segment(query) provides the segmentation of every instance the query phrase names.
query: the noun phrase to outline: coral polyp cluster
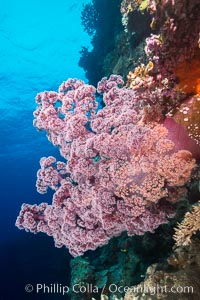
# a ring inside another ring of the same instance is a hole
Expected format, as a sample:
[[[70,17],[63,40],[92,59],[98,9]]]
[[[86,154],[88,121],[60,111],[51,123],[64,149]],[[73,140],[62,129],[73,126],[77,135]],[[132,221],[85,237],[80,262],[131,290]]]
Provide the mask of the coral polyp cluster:
[[[193,96],[186,101],[181,104],[178,110],[174,115],[173,117],[175,121],[183,126],[187,129],[189,137],[190,136],[199,146],[200,142],[200,96]]]

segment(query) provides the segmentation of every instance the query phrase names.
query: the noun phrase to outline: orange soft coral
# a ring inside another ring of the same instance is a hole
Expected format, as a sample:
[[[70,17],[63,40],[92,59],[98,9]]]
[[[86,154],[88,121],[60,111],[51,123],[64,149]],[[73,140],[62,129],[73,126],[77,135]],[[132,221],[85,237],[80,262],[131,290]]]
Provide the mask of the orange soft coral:
[[[175,73],[179,81],[179,83],[177,87],[183,91],[188,94],[196,94],[200,95],[200,49],[198,49],[195,55],[191,61],[185,61],[179,65],[178,66],[175,71]]]

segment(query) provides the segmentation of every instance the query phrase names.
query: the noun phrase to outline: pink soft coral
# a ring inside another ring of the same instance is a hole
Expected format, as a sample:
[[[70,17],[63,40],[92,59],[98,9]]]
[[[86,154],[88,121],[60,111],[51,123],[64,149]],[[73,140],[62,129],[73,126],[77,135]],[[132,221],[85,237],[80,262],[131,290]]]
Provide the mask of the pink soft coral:
[[[46,130],[48,138],[54,145],[59,146],[61,155],[65,158],[66,162],[57,162],[54,157],[42,158],[40,162],[42,168],[38,171],[37,188],[40,193],[46,193],[48,186],[55,191],[52,204],[43,203],[39,205],[31,205],[23,204],[21,211],[16,223],[18,227],[35,233],[44,232],[53,237],[57,247],[66,246],[72,255],[81,255],[88,249],[92,250],[107,243],[111,237],[119,235],[126,230],[129,235],[143,234],[147,231],[153,232],[159,225],[167,222],[167,217],[173,216],[173,210],[170,202],[174,202],[173,189],[180,191],[189,178],[195,163],[190,152],[186,151],[174,152],[174,143],[167,139],[167,130],[161,125],[147,126],[141,123],[143,117],[138,94],[135,91],[121,87],[123,82],[120,76],[112,75],[108,81],[105,77],[98,85],[98,90],[103,96],[105,107],[97,112],[98,103],[95,98],[96,89],[79,80],[71,79],[61,85],[58,93],[52,92],[44,92],[37,95],[36,99],[38,107],[34,114],[35,118],[34,125],[41,130]]]

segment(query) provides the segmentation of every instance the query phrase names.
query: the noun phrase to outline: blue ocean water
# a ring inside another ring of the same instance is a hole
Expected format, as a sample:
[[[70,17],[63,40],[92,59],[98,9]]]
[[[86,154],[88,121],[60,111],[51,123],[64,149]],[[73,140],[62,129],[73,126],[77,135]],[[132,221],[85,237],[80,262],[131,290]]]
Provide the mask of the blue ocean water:
[[[76,77],[85,80],[84,72],[78,65],[80,47],[89,45],[88,37],[81,26],[80,14],[83,4],[89,2],[82,0],[17,0],[0,0],[0,111],[1,119],[0,142],[1,176],[1,214],[0,223],[1,273],[0,300],[21,299],[60,299],[58,295],[43,295],[27,294],[24,289],[26,284],[45,283],[58,283],[69,284],[70,276],[69,263],[69,255],[66,249],[58,249],[54,247],[53,239],[41,234],[36,236],[18,230],[15,226],[15,221],[23,202],[32,204],[51,201],[51,193],[44,195],[38,194],[35,187],[36,173],[39,167],[39,157],[50,155],[58,156],[58,151],[47,140],[45,133],[37,132],[32,124],[36,93],[45,90],[57,90],[60,83],[70,77]]]

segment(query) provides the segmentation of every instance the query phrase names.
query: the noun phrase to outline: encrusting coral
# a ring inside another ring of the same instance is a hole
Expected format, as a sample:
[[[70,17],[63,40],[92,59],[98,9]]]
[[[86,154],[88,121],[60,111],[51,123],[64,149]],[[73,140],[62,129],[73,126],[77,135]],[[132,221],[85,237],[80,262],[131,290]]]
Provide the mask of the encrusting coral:
[[[188,247],[176,247],[173,252],[167,260],[161,263],[153,264],[149,266],[146,272],[144,281],[137,285],[134,285],[129,288],[125,295],[124,300],[131,300],[135,299],[140,300],[155,300],[159,299],[168,300],[178,300],[182,299],[186,300],[190,299],[193,300],[199,299],[200,287],[199,281],[200,259],[200,244],[198,239],[191,242]]]

